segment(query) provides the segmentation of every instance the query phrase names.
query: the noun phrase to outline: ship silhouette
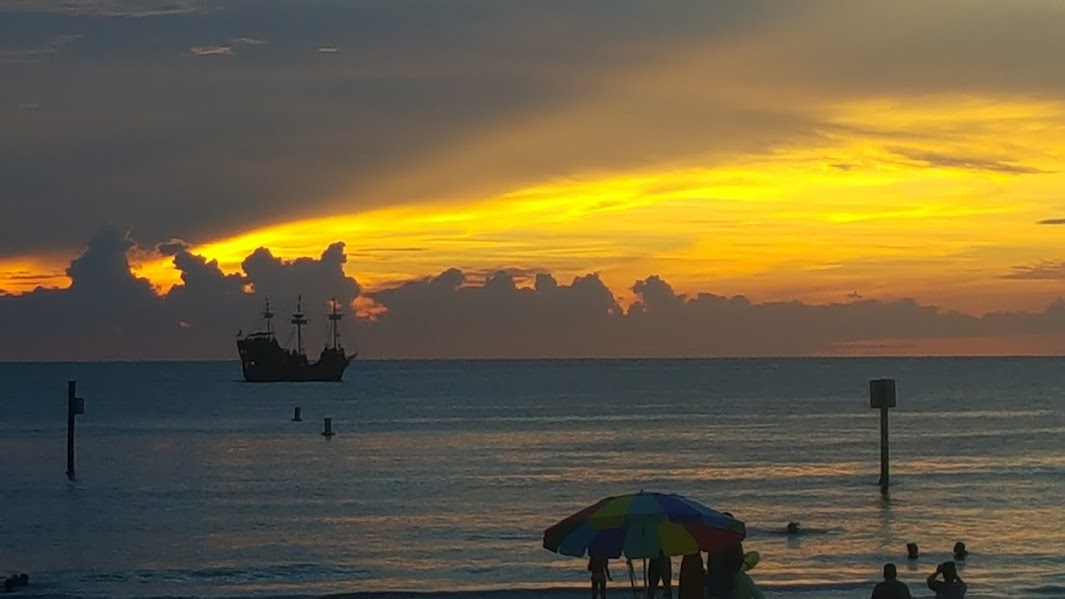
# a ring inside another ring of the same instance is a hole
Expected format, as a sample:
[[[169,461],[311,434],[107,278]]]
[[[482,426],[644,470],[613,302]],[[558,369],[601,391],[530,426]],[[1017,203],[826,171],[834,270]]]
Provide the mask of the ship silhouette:
[[[266,300],[264,310],[261,314],[264,320],[264,330],[244,335],[238,334],[237,346],[241,361],[244,380],[248,382],[341,382],[344,371],[357,354],[347,354],[340,341],[339,322],[343,316],[338,310],[338,303],[335,299],[331,300],[331,311],[328,315],[331,343],[324,346],[316,362],[309,360],[303,346],[302,327],[309,323],[302,311],[302,296],[298,296],[296,309],[289,322],[296,327],[296,348],[286,349],[278,341],[272,326],[272,320],[275,315],[270,308],[269,300]]]

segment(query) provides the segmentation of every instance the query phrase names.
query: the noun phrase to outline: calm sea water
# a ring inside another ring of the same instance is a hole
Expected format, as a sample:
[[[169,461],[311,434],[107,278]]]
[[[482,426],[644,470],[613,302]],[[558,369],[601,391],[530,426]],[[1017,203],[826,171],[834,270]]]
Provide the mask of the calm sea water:
[[[0,364],[0,572],[27,571],[32,585],[21,594],[98,597],[359,594],[430,592],[489,597],[585,597],[585,562],[549,553],[540,546],[543,528],[601,497],[646,489],[680,493],[734,514],[750,527],[746,547],[763,555],[752,577],[773,597],[867,597],[884,561],[894,561],[917,597],[929,595],[922,581],[961,539],[973,553],[961,569],[974,597],[1063,597],[1065,591],[1065,359],[1004,359],[584,360],[548,361],[356,361],[341,384],[242,384],[237,363]],[[897,378],[900,405],[891,412],[892,488],[887,502],[878,493],[879,414],[868,407],[868,379]],[[87,412],[78,418],[78,480],[68,483],[65,472],[65,380],[77,379]],[[788,520],[800,521],[808,532],[794,539],[780,534]],[[912,540],[922,547],[922,558],[907,563],[904,545]],[[615,589],[624,590],[624,563],[614,561]],[[332,417],[336,437],[321,436],[322,417]],[[304,422],[290,422],[294,406],[302,407]]]

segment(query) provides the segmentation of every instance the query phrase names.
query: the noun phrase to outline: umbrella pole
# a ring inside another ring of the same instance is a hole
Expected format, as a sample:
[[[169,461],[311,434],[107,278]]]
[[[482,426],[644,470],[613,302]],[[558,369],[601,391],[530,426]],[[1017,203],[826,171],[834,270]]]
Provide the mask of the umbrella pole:
[[[626,561],[629,574],[630,583],[633,593],[635,599],[639,599],[639,594],[636,586],[636,582],[635,571],[632,562],[632,560],[627,558]]]

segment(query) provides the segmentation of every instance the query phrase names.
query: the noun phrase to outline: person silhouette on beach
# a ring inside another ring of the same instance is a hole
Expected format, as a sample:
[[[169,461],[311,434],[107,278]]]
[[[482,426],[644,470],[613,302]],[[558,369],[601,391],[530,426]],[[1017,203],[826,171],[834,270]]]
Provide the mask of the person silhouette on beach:
[[[709,554],[707,560],[706,584],[707,598],[712,599],[765,599],[763,592],[755,586],[754,582],[747,573],[742,571],[745,553],[741,542]]]
[[[683,556],[680,567],[678,590],[679,599],[703,599],[705,586],[705,573],[701,555],[702,554],[698,553],[688,554]]]
[[[660,581],[663,588],[665,599],[672,599],[672,566],[670,557],[660,552],[658,556],[649,560],[647,575],[648,581],[646,599],[654,599],[657,587]]]
[[[897,579],[897,569],[895,564],[891,563],[886,563],[883,568],[883,573],[884,581],[875,585],[870,599],[911,599],[911,595],[907,585]]]
[[[597,595],[602,599],[606,599],[606,582],[612,579],[609,570],[607,558],[590,558],[588,564],[587,569],[590,573],[591,581],[592,599],[596,599]]]
[[[955,562],[951,561],[947,561],[938,565],[936,571],[927,578],[927,586],[936,593],[935,599],[963,599],[967,590],[967,584],[958,576]],[[942,582],[936,578],[942,573],[943,579]]]
[[[601,599],[606,599],[606,581],[614,581],[610,576],[610,561],[605,557],[588,557],[588,570],[592,575],[592,599],[598,594]]]

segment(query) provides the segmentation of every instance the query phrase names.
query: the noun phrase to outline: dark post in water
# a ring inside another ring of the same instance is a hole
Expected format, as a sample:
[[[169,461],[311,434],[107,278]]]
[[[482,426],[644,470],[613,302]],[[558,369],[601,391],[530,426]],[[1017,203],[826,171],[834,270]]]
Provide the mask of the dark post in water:
[[[322,435],[327,437],[331,437],[335,434],[332,428],[332,419],[333,418],[329,417],[324,418]]]
[[[882,493],[887,493],[889,482],[889,438],[888,409],[896,406],[896,392],[894,379],[873,379],[869,381],[870,397],[870,404],[872,408],[880,408],[880,443],[881,463],[879,485]]]
[[[302,421],[301,412],[301,408],[299,407],[295,407],[293,416],[292,421],[297,422],[298,422]]]
[[[84,399],[76,396],[76,381],[69,379],[68,384],[67,411],[67,467],[66,474],[70,480],[74,480],[75,476],[75,464],[74,460],[75,452],[74,446],[75,430],[75,416],[84,413]]]

